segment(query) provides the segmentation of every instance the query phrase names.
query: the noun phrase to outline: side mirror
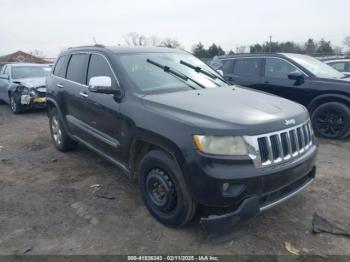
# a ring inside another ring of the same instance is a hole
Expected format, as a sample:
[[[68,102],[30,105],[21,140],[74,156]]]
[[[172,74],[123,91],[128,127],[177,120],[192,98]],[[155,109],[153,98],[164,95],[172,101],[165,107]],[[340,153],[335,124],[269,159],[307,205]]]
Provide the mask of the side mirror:
[[[111,78],[107,76],[98,76],[96,77],[92,77],[89,81],[88,85],[88,89],[91,93],[92,92],[107,94],[113,94],[117,92],[114,88],[113,90]]]
[[[288,79],[294,80],[296,81],[300,81],[304,79],[304,75],[299,71],[294,71],[288,74]]]
[[[0,79],[9,80],[9,76],[4,74],[0,74]]]
[[[224,76],[224,74],[222,70],[215,70],[222,76]]]

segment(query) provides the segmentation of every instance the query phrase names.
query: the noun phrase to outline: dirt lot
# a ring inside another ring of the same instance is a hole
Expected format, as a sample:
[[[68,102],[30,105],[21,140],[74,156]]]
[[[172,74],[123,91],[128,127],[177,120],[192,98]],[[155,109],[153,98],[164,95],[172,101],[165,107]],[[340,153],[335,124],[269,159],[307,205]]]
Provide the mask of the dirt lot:
[[[130,183],[120,170],[97,155],[80,146],[75,151],[66,154],[58,152],[50,141],[47,116],[41,111],[31,112],[15,117],[7,106],[0,105],[0,254],[20,254],[26,250],[31,254],[131,254],[139,253],[155,254],[179,254],[289,254],[285,247],[285,242],[289,242],[303,254],[350,254],[350,238],[328,234],[313,235],[311,228],[312,215],[316,212],[331,221],[336,222],[346,228],[350,228],[350,141],[320,141],[317,178],[309,188],[294,198],[279,206],[262,214],[250,221],[239,230],[232,241],[222,244],[214,245],[207,243],[197,220],[192,225],[180,230],[166,228],[151,217],[143,204],[137,185]],[[93,197],[93,184],[103,184],[102,189],[115,197],[114,200]]]

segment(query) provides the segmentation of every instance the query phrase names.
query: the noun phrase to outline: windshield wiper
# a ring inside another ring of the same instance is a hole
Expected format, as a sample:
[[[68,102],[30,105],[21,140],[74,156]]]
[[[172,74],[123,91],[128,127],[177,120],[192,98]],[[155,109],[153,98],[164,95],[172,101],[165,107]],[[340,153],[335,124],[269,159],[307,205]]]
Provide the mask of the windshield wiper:
[[[184,65],[194,70],[198,73],[201,73],[215,80],[216,79],[218,79],[225,83],[227,83],[223,78],[208,71],[198,66],[196,66],[182,60],[180,60],[180,64]]]
[[[165,65],[160,64],[150,59],[145,60],[149,63],[154,65],[162,69],[163,69],[163,71],[172,75],[176,77],[182,79],[180,80],[186,81],[190,80],[196,84],[197,85],[204,89],[206,88],[206,87],[195,80],[189,77],[184,74],[173,69]],[[190,85],[186,82],[185,83],[193,89],[197,89],[196,88]]]

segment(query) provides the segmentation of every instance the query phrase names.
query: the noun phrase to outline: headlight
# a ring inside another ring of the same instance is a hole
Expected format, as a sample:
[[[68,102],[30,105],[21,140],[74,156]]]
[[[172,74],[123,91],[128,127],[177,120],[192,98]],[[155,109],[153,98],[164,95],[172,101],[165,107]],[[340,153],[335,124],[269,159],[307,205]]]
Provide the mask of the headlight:
[[[194,142],[198,150],[204,153],[210,154],[221,155],[247,155],[248,153],[247,149],[246,144],[242,137],[238,136],[209,136],[193,135]]]
[[[31,89],[29,93],[29,94],[33,96],[37,96],[37,92],[35,90]]]

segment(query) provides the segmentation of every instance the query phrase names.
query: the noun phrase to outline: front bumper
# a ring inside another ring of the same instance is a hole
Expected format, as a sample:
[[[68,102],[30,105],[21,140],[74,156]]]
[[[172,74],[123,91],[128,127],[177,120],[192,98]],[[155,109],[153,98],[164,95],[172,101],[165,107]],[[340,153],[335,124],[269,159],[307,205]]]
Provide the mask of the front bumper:
[[[198,151],[187,155],[190,162],[184,169],[184,176],[192,196],[197,202],[206,207],[223,208],[230,211],[234,210],[247,198],[254,196],[258,196],[267,195],[279,190],[293,183],[308,174],[314,168],[317,152],[317,144],[315,143],[309,150],[300,157],[289,162],[276,166],[258,169],[254,165],[251,159],[242,159],[240,160],[228,158],[210,158],[200,155],[198,158]],[[229,185],[228,190],[224,190],[224,184]]]
[[[201,223],[208,236],[209,241],[214,242],[220,242],[225,241],[231,238],[234,231],[241,223],[268,209],[285,201],[293,197],[311,184],[315,177],[316,171],[316,167],[313,167],[311,171],[307,175],[302,177],[293,183],[274,192],[273,193],[261,196],[252,196],[244,200],[235,211],[222,215],[212,215],[206,218],[201,218]]]
[[[46,104],[46,97],[42,96],[20,95],[20,102],[22,107],[31,108],[45,108]]]

